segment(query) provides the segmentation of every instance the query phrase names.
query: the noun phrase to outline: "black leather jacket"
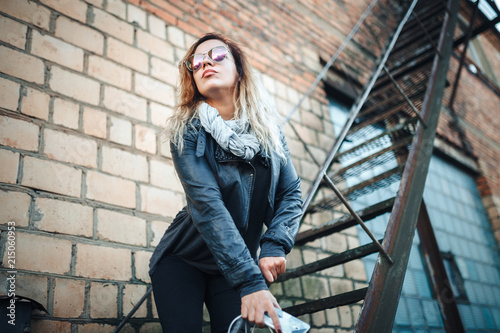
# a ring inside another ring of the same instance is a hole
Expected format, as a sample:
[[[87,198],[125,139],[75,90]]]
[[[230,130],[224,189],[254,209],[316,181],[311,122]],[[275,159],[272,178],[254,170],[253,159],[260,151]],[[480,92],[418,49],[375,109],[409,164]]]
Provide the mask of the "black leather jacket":
[[[254,177],[253,166],[248,162],[225,151],[202,128],[198,119],[194,119],[186,128],[184,136],[184,146],[182,154],[171,144],[172,159],[186,195],[187,205],[178,215],[169,229],[180,223],[193,223],[203,238],[211,252],[220,270],[233,288],[239,289],[242,297],[255,291],[268,289],[256,261],[251,255],[242,236],[248,226],[249,210],[253,187]],[[287,159],[285,164],[274,152],[269,160],[271,171],[271,181],[268,194],[268,207],[265,219],[267,230],[261,238],[261,248],[260,257],[284,256],[292,249],[299,225],[302,204],[299,178],[294,168],[283,135],[282,137]],[[150,275],[152,275],[159,260],[172,247],[173,235],[167,230],[152,256],[150,263]]]

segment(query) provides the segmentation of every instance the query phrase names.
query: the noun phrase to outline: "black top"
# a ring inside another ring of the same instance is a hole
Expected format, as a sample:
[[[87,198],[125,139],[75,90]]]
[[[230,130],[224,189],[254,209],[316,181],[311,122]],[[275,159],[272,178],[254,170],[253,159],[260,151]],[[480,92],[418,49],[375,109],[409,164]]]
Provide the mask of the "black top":
[[[248,225],[247,230],[242,235],[249,250],[252,257],[256,259],[263,227],[263,223],[269,205],[267,197],[271,180],[271,174],[269,165],[259,153],[255,155],[253,159],[249,161],[255,171],[254,176],[254,182],[250,206]],[[188,263],[207,273],[214,274],[221,273],[211,253],[201,235],[193,224],[189,222],[189,225],[182,226],[183,232],[182,240],[170,251],[166,255],[176,255],[183,259]]]

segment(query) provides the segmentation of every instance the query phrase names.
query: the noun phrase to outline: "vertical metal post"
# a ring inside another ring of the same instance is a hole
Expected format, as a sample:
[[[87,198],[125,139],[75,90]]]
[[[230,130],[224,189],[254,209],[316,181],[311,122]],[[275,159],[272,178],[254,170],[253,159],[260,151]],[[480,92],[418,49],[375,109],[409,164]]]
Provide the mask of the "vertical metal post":
[[[423,102],[422,115],[428,127],[418,125],[409,154],[407,163],[403,173],[399,190],[389,222],[383,244],[389,254],[394,261],[394,265],[390,265],[383,260],[377,260],[363,308],[356,326],[356,332],[391,332],[396,314],[415,230],[429,164],[432,153],[445,85],[452,47],[454,29],[457,21],[459,0],[448,0],[447,13],[442,26],[438,48],[442,56],[435,56],[428,88]]]
[[[466,333],[463,326],[456,302],[451,289],[446,283],[449,279],[446,272],[441,254],[435,236],[427,211],[424,201],[422,201],[419,214],[417,226],[420,242],[419,246],[424,259],[424,264],[429,272],[431,285],[435,293],[440,310],[444,326],[447,333]]]

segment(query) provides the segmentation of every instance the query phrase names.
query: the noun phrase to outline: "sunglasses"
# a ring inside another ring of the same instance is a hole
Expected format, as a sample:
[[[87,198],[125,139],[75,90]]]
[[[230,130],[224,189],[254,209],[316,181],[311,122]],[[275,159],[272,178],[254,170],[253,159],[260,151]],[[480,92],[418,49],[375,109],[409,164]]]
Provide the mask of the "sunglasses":
[[[204,53],[200,53],[191,55],[185,62],[186,67],[190,71],[195,71],[200,68],[206,55],[207,55],[209,59],[215,62],[220,62],[225,59],[229,51],[226,46],[217,46]]]

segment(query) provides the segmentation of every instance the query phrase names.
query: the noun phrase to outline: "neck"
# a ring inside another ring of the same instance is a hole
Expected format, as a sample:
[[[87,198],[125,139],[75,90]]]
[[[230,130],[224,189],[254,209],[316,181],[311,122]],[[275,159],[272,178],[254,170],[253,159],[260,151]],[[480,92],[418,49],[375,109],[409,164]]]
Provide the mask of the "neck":
[[[232,95],[228,95],[229,98],[225,98],[224,100],[219,99],[217,100],[207,100],[206,102],[211,106],[217,109],[219,113],[220,116],[225,120],[229,120],[233,119],[235,111],[235,107],[233,102]]]

